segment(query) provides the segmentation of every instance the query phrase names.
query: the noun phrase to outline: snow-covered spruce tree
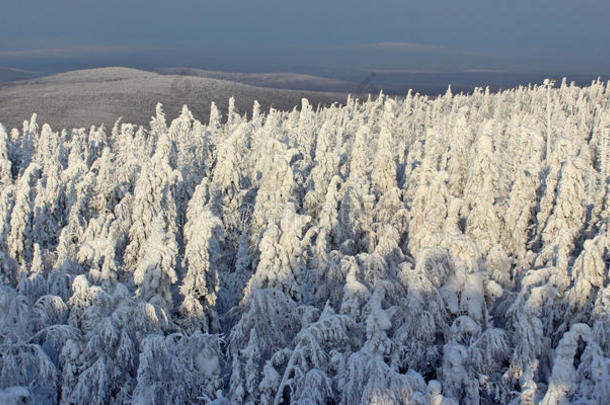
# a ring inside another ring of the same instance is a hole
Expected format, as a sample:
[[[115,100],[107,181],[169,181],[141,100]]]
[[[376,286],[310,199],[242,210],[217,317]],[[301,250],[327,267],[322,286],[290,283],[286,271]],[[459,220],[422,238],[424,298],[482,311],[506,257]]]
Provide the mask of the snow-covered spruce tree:
[[[94,189],[95,200],[91,204],[94,209],[99,213],[113,210],[116,205],[124,195],[126,187],[118,182],[116,178],[118,170],[114,165],[117,161],[116,156],[109,147],[105,147],[101,152],[100,156],[92,163],[91,170],[97,174]]]
[[[57,395],[57,383],[61,377],[53,361],[40,343],[48,346],[52,346],[52,339],[38,339],[34,333],[41,325],[41,319],[36,317],[36,312],[41,312],[42,304],[38,303],[34,306],[27,298],[10,287],[0,286],[0,309],[4,315],[0,323],[0,377],[0,389],[14,390],[20,387],[27,391],[29,400],[40,403],[56,401]]]
[[[155,111],[155,116],[151,117],[150,126],[150,132],[148,135],[147,143],[151,145],[155,145],[158,141],[160,136],[168,136],[168,129],[167,125],[166,116],[163,109],[163,106],[160,102],[156,104]]]
[[[385,360],[389,360],[395,346],[390,337],[392,333],[392,318],[398,310],[398,305],[391,305],[396,303],[395,299],[403,295],[403,290],[385,281],[380,281],[376,283],[373,291],[368,302],[364,308],[364,313],[366,313],[365,326],[366,324],[364,347],[381,357]]]
[[[7,241],[10,228],[10,218],[14,203],[14,186],[5,186],[0,193],[0,274],[0,278],[3,284],[10,285],[16,281],[17,274],[16,273],[18,265],[15,260],[5,253],[8,249]]]
[[[0,183],[5,187],[13,183],[12,168],[12,163],[9,157],[9,153],[10,139],[8,135],[4,126],[0,124]]]
[[[306,194],[303,203],[309,213],[315,215],[320,211],[322,202],[324,199],[324,195],[334,174],[337,173],[339,164],[339,157],[333,148],[334,132],[329,122],[325,122],[319,132],[316,145],[315,152],[314,166],[307,181],[309,189]]]
[[[495,165],[492,138],[485,133],[477,140],[477,158],[469,173],[469,177],[465,192],[466,200],[470,207],[471,211],[468,217],[466,232],[478,245],[481,252],[485,255],[489,249],[499,241],[500,221],[497,216],[496,200],[500,200],[498,185],[499,176]],[[492,126],[492,122],[487,125]]]
[[[172,121],[168,129],[171,138],[176,143],[177,155],[176,163],[180,170],[188,189],[196,187],[197,183],[202,176],[208,152],[209,135],[201,122],[196,120],[185,104],[178,117]]]
[[[560,341],[559,341],[553,361],[553,370],[549,380],[548,388],[541,402],[542,405],[558,404],[566,401],[571,397],[575,390],[576,370],[574,367],[574,359],[577,354],[579,338],[583,338],[585,343],[590,340],[590,329],[588,325],[584,324],[574,324],[569,332],[565,333]]]
[[[508,379],[519,382],[523,391],[530,393],[534,386],[533,382],[539,381],[535,376],[540,372],[544,373],[549,366],[548,360],[542,355],[551,348],[551,340],[549,336],[551,332],[555,310],[554,301],[557,296],[557,290],[549,281],[553,268],[548,267],[531,271],[525,274],[520,283],[522,288],[505,314],[508,322],[507,329],[512,332],[512,342],[513,352],[510,362],[510,367],[506,370],[505,374]],[[532,382],[531,378],[535,378]]]
[[[454,125],[451,137],[451,146],[448,151],[447,172],[449,173],[448,184],[449,189],[453,196],[460,197],[463,195],[466,184],[472,144],[474,140],[474,132],[472,127],[468,125],[467,117],[468,111],[467,107],[463,107],[457,114]]]
[[[221,141],[222,137],[222,114],[213,100],[210,105],[210,114],[208,118],[208,123],[206,127],[206,133],[207,133],[209,142],[208,147],[208,154],[207,158],[205,162],[206,166],[210,167],[213,163],[215,155],[215,146]]]
[[[373,154],[370,147],[371,128],[359,120],[355,122],[356,128],[347,165],[349,165],[348,176],[339,194],[341,200],[339,222],[344,234],[341,239],[343,243],[352,240],[345,245],[357,244],[359,249],[368,250],[372,243],[369,236],[373,219],[373,212],[364,211],[364,205],[374,206],[375,196],[371,194],[371,183],[370,176]]]
[[[345,314],[349,314],[354,320],[362,321],[363,307],[369,299],[371,294],[369,287],[361,281],[361,271],[358,263],[355,257],[351,256],[346,256],[342,258],[340,265],[342,270],[346,275],[343,287],[343,295],[340,307],[340,313]]]
[[[388,260],[393,260],[395,265],[402,260],[403,255],[401,247],[407,237],[408,221],[409,214],[400,196],[400,191],[396,186],[381,196],[373,212],[375,221],[372,225],[375,231],[372,242],[372,252],[386,256]]]
[[[415,190],[409,215],[408,231],[408,249],[413,254],[417,253],[421,247],[438,245],[442,240],[444,236],[444,228],[448,212],[448,206],[451,200],[445,181],[446,177],[445,172],[424,172],[420,172],[421,182]]]
[[[122,403],[130,399],[135,386],[139,362],[138,355],[141,343],[147,336],[168,333],[168,321],[167,316],[162,309],[152,304],[133,300],[128,289],[119,282],[111,293],[101,293],[95,287],[81,290],[81,299],[88,299],[89,303],[82,312],[82,330],[87,333],[82,342],[78,339],[66,342],[59,358],[64,371],[64,380],[62,386],[62,403],[94,402],[99,403]]]
[[[395,316],[398,321],[393,338],[395,348],[392,354],[392,365],[400,370],[412,369],[424,374],[429,374],[439,366],[440,350],[437,334],[444,334],[449,327],[447,310],[438,289],[446,283],[453,270],[453,264],[446,250],[437,248],[426,248],[418,254],[418,262],[414,269],[407,262],[400,266],[399,279],[407,290],[407,297],[399,306]]]
[[[304,162],[306,167],[312,164],[314,156],[315,134],[314,136],[315,126],[314,113],[313,108],[307,99],[303,98],[301,104],[301,108],[299,113],[298,122],[296,129],[296,147],[303,151]]]
[[[80,129],[75,129],[72,131],[66,167],[63,174],[65,178],[70,180],[74,184],[78,183],[83,176],[88,172],[87,159],[88,155],[87,150],[87,135],[83,127]]]
[[[216,155],[216,164],[212,173],[212,180],[218,184],[223,195],[223,199],[225,198],[229,201],[236,197],[241,188],[242,178],[239,168],[239,163],[241,160],[241,151],[242,147],[241,142],[246,142],[248,126],[243,124],[235,130],[233,134],[217,146]]]
[[[336,365],[342,363],[354,340],[354,335],[352,331],[355,325],[349,316],[335,314],[330,306],[326,305],[316,322],[304,327],[297,335],[294,340],[294,348],[287,358],[287,362],[274,399],[273,404],[279,404],[293,401],[297,403],[322,403],[330,401],[335,397],[332,382],[332,376],[338,372]]]
[[[11,161],[13,162],[12,169],[14,177],[22,175],[31,162],[34,156],[39,127],[37,123],[37,114],[33,113],[29,121],[25,120],[23,123],[21,134],[16,128],[11,133],[12,148],[13,148]]]
[[[116,242],[122,238],[119,226],[113,214],[109,212],[103,212],[96,218],[92,218],[82,236],[82,241],[77,254],[77,261],[82,265],[89,268],[89,276],[92,281],[98,283],[110,283],[117,280],[118,276],[118,261],[116,255]]]
[[[244,299],[254,288],[278,288],[297,301],[309,298],[307,292],[304,288],[303,283],[306,262],[303,257],[303,248],[301,240],[304,228],[310,223],[311,217],[297,214],[293,204],[288,204],[284,207],[282,218],[279,224],[269,223],[263,234],[259,245],[260,257],[256,269],[244,291]]]
[[[36,242],[40,243],[45,249],[51,249],[56,246],[58,234],[64,222],[66,211],[65,191],[60,178],[60,167],[59,162],[55,162],[49,165],[43,183],[43,179],[39,179],[36,188],[36,196],[34,202],[33,231],[36,236]]]
[[[500,228],[501,224],[499,219],[496,214],[493,197],[492,190],[486,187],[481,193],[474,204],[472,209],[468,217],[466,227],[466,233],[472,240],[476,242],[479,248],[483,254],[487,254],[490,248],[496,244],[499,240]]]
[[[271,358],[276,347],[282,348],[290,343],[301,327],[300,318],[296,310],[296,304],[279,290],[273,289],[254,289],[246,298],[243,308],[243,312],[238,322],[231,330],[229,338],[229,353],[232,359],[231,379],[230,384],[231,397],[233,401],[247,403],[255,400],[260,397],[259,385],[263,378],[263,368],[267,360]]]
[[[215,310],[216,296],[219,286],[219,275],[221,268],[221,242],[223,238],[222,222],[212,211],[208,202],[209,198],[208,181],[205,177],[195,191],[187,209],[187,221],[184,231],[186,247],[183,262],[186,274],[179,289],[184,297],[181,308],[186,330],[216,331],[218,327],[218,322]]]
[[[586,240],[583,245],[583,249],[575,260],[571,268],[571,284],[566,293],[568,308],[566,315],[565,321],[574,322],[591,322],[590,316],[595,299],[597,295],[603,288],[609,278],[607,270],[608,241],[605,235],[601,234],[592,239]]]
[[[126,248],[123,259],[126,266],[133,269],[145,255],[144,246],[151,234],[150,226],[160,214],[164,223],[163,233],[167,232],[167,237],[175,240],[177,231],[176,226],[176,208],[174,196],[176,186],[181,179],[180,173],[172,168],[171,161],[175,158],[173,144],[166,134],[161,134],[158,139],[157,149],[149,162],[143,162],[134,190],[134,200],[132,204],[131,217],[133,221],[129,230],[129,243]]]
[[[87,225],[86,220],[87,216],[90,184],[84,186],[82,192],[73,203],[69,211],[67,224],[63,227],[59,235],[56,253],[56,257],[55,266],[70,272],[77,272],[79,269],[77,265],[78,261],[77,257],[81,239],[83,236]]]
[[[538,170],[536,165],[531,165],[517,171],[517,176],[514,182],[511,190],[506,213],[503,219],[504,229],[502,240],[504,245],[508,252],[520,258],[524,258],[528,249],[532,230],[535,224],[534,212],[536,204],[536,192],[538,185]]]
[[[215,202],[220,208],[218,214],[222,220],[223,228],[228,239],[227,247],[237,248],[237,239],[239,234],[244,231],[245,222],[250,220],[250,202],[245,200],[245,191],[241,188],[250,182],[246,172],[245,156],[251,143],[250,124],[242,123],[216,148],[216,164],[212,172],[211,181],[213,185],[214,198]],[[234,255],[232,251],[228,256]]]
[[[390,368],[381,358],[364,347],[360,350],[350,355],[339,377],[339,385],[342,389],[339,395],[339,404],[401,404],[405,403],[422,404],[428,403],[428,391],[425,381],[421,375],[413,371],[405,373],[400,373]]]
[[[318,226],[320,229],[316,245],[319,246],[319,252],[332,250],[339,244],[340,238],[344,233],[340,228],[340,225],[338,220],[339,214],[338,210],[339,206],[338,196],[341,185],[341,178],[335,175],[331,180],[329,184],[320,209]]]
[[[14,387],[28,387],[29,397],[32,401],[40,403],[54,401],[57,396],[56,387],[58,378],[58,373],[54,365],[39,345],[22,342],[23,343],[4,343],[0,345],[0,352],[2,359],[0,363],[0,385],[7,388]]]
[[[220,362],[219,358],[220,350],[218,338],[214,335],[205,335],[198,332],[190,336],[186,336],[179,334],[173,334],[166,337],[154,334],[147,337],[142,341],[137,376],[137,383],[133,392],[132,403],[137,404],[166,403],[184,403],[193,401],[200,396],[209,400],[215,397],[216,390],[220,385]]]
[[[113,146],[112,151],[116,153],[116,182],[124,184],[128,184],[132,182],[138,172],[139,166],[141,162],[149,158],[149,151],[144,143],[143,132],[143,126],[138,129],[134,124],[121,123],[119,119],[115,124],[112,135]]]
[[[295,180],[295,174],[290,163],[297,150],[287,148],[285,144],[270,137],[262,144],[258,153],[260,158],[254,168],[255,172],[259,172],[258,190],[256,192],[256,199],[252,213],[252,223],[250,227],[251,244],[258,244],[265,224],[270,221],[280,222],[283,211],[284,204],[297,202],[298,185]]]
[[[607,368],[608,359],[597,342],[592,339],[589,340],[580,357],[580,362],[576,369],[576,381],[572,398],[576,400],[587,401],[593,402],[602,400],[610,395],[610,383],[607,382],[610,375]],[[578,356],[583,341],[579,339],[576,354]]]
[[[395,102],[392,100],[387,100],[384,105],[383,115],[380,123],[381,127],[378,139],[371,175],[372,189],[378,199],[383,195],[397,186],[396,181],[396,176],[397,172],[394,154],[394,147],[392,133],[392,124],[394,117]]]
[[[583,163],[574,158],[569,158],[562,166],[559,176],[559,182],[557,188],[556,202],[551,214],[544,225],[542,236],[545,245],[552,244],[559,234],[565,232],[569,232],[569,239],[575,242],[578,237],[583,225],[585,218],[585,189],[583,181],[582,164]]]
[[[357,131],[352,145],[351,156],[349,162],[349,176],[346,185],[356,188],[358,192],[365,194],[369,192],[370,186],[369,173],[371,160],[369,156],[369,149],[368,136],[370,129],[365,126],[361,126]]]
[[[475,403],[489,401],[507,401],[502,395],[504,384],[499,364],[507,360],[509,354],[506,334],[502,329],[490,328],[483,330],[477,322],[468,316],[464,315],[459,317],[454,321],[448,334],[450,340],[443,348],[442,372],[444,384],[444,393],[463,402]]]
[[[43,168],[45,171],[48,167],[57,163],[61,164],[65,157],[64,139],[47,124],[44,124],[40,132],[40,136],[38,137],[36,149],[33,159],[37,161]]]
[[[356,250],[367,250],[371,244],[369,231],[371,231],[372,215],[368,215],[364,212],[364,206],[365,202],[372,202],[375,198],[369,194],[365,195],[366,200],[364,202],[362,195],[357,192],[355,187],[349,186],[341,188],[340,193],[343,196],[339,204],[338,215],[338,219],[337,236],[343,252],[349,254],[356,254]]]
[[[177,281],[176,268],[177,245],[172,237],[167,235],[166,230],[166,225],[162,217],[157,215],[150,226],[151,234],[146,240],[143,247],[144,256],[140,258],[133,274],[133,281],[138,286],[137,295],[146,300],[155,299],[159,298],[168,308],[172,308],[173,302],[169,286]]]
[[[32,257],[32,245],[34,236],[32,232],[33,212],[33,204],[35,196],[35,180],[39,174],[40,170],[40,166],[36,163],[32,163],[24,172],[16,185],[15,196],[15,203],[11,213],[10,228],[7,238],[7,242],[8,254],[22,266],[29,262]]]
[[[227,119],[226,124],[223,129],[230,133],[240,124],[241,118],[235,102],[235,97],[231,96],[228,101],[227,115]]]
[[[328,299],[336,309],[340,304],[342,292],[342,286],[345,280],[344,270],[340,263],[343,257],[342,253],[335,249],[339,237],[345,233],[336,227],[340,226],[337,221],[336,200],[337,189],[336,182],[340,181],[339,177],[335,175],[327,194],[319,224],[310,228],[306,233],[303,240],[305,246],[309,246],[308,253],[307,269],[304,275],[306,285],[310,286],[310,297],[313,303],[326,303]],[[346,242],[353,244],[352,239]],[[331,224],[335,224],[334,229]]]
[[[538,265],[545,264],[555,266],[556,270],[553,276],[554,284],[558,287],[560,292],[564,292],[569,284],[569,266],[573,260],[572,253],[576,247],[580,248],[583,228],[586,218],[586,197],[582,171],[578,168],[581,164],[578,160],[570,158],[562,165],[555,203],[551,214],[544,225],[541,235],[544,243],[543,248],[536,259]]]
[[[557,140],[556,145],[550,158],[547,157],[547,165],[544,172],[545,175],[541,187],[536,216],[537,222],[536,237],[537,247],[543,244],[542,237],[542,233],[551,214],[555,204],[560,173],[563,164],[573,149],[570,139],[564,137]]]
[[[482,133],[475,142],[475,158],[469,168],[464,191],[464,197],[467,203],[472,207],[477,200],[479,195],[489,192],[492,202],[500,198],[498,187],[499,183],[498,181],[499,177],[494,150],[493,134],[494,122],[491,121],[486,123]]]

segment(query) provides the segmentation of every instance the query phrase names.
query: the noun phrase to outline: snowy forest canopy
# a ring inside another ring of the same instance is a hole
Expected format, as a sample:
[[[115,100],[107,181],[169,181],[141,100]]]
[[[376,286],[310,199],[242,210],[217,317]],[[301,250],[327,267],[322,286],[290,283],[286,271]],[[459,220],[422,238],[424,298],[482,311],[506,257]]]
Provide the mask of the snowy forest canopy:
[[[285,404],[563,404],[601,404],[610,397],[610,303],[609,264],[610,85],[598,81],[585,88],[564,82],[560,84],[522,87],[495,93],[480,88],[470,95],[447,93],[437,99],[410,93],[399,100],[383,96],[315,109],[304,99],[300,110],[261,112],[257,102],[248,114],[238,114],[232,101],[225,119],[213,104],[207,125],[195,119],[185,106],[178,118],[167,124],[160,104],[147,129],[118,121],[111,130],[102,127],[57,131],[32,119],[19,130],[0,130],[0,403],[120,404],[212,403]]]

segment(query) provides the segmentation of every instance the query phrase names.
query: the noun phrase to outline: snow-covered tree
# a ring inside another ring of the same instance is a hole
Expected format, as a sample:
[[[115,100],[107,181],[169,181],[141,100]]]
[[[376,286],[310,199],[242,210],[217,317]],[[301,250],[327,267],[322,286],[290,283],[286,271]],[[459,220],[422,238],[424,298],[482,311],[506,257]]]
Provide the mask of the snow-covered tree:
[[[139,126],[117,120],[109,132],[102,125],[63,130],[38,122],[35,114],[18,129],[0,128],[0,403],[120,404],[124,403],[367,404],[434,404],[481,403],[602,404],[610,395],[610,186],[610,84],[599,80],[583,88],[563,81],[560,87],[531,85],[495,92],[483,87],[459,95],[450,88],[437,98],[412,93],[394,99],[381,93],[362,100],[349,96],[344,104],[316,107],[306,100],[291,111],[264,110],[255,102],[251,116],[237,112],[241,101],[231,98],[224,118],[214,102],[204,125],[185,105],[173,121],[158,103],[149,125]]]
[[[184,297],[181,308],[189,328],[201,329],[205,331],[215,331],[218,327],[214,308],[216,301],[216,295],[219,288],[219,275],[221,268],[221,242],[223,238],[222,223],[218,216],[214,215],[206,201],[209,197],[207,177],[202,182],[197,188],[188,206],[187,213],[188,220],[184,231],[186,244],[183,264],[186,269],[186,273],[181,285],[180,290]]]
[[[146,300],[157,297],[164,301],[164,302],[170,309],[173,303],[170,286],[177,281],[177,277],[175,268],[176,264],[177,248],[176,243],[172,238],[167,236],[165,229],[165,224],[161,217],[157,216],[153,221],[151,225],[151,234],[143,246],[144,256],[140,259],[134,272],[133,279],[134,283],[138,286],[137,295]]]

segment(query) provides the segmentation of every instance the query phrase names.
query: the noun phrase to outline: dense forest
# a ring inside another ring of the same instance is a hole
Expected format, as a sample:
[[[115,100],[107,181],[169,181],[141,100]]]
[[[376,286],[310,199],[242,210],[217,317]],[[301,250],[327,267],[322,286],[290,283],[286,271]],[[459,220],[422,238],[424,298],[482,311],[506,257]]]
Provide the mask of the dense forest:
[[[160,104],[148,128],[117,121],[113,128],[56,130],[31,118],[21,129],[0,129],[0,402],[55,404],[433,404],[603,404],[610,396],[610,279],[609,268],[610,84],[597,81],[584,88],[565,82],[520,87],[495,93],[479,88],[469,95],[448,93],[435,98],[410,93],[401,98],[375,97],[317,109],[305,100],[292,111],[262,110],[256,102],[251,111],[237,112],[233,99],[224,118],[213,103],[207,124],[195,119],[186,107],[169,123]]]

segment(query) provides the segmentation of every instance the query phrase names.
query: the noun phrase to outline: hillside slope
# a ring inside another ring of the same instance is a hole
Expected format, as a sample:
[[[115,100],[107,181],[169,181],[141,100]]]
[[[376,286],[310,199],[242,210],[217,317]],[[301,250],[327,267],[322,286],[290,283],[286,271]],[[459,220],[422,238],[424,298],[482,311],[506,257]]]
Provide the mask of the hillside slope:
[[[345,95],[329,93],[283,90],[256,87],[234,82],[209,78],[166,75],[133,69],[114,67],[74,71],[36,79],[0,84],[0,121],[10,127],[20,127],[23,120],[29,119],[32,112],[37,112],[40,121],[49,123],[53,127],[75,127],[104,124],[109,127],[121,116],[127,121],[137,124],[147,124],[154,113],[156,102],[163,102],[167,117],[174,118],[185,103],[197,118],[207,122],[211,102],[215,101],[221,110],[225,111],[230,97],[235,97],[238,111],[243,113],[251,111],[254,100],[258,100],[264,111],[271,106],[277,109],[290,109],[299,104],[304,96],[314,105],[345,101]]]

